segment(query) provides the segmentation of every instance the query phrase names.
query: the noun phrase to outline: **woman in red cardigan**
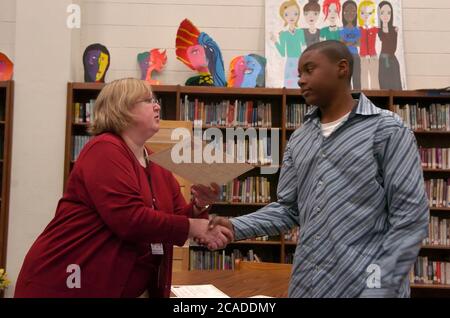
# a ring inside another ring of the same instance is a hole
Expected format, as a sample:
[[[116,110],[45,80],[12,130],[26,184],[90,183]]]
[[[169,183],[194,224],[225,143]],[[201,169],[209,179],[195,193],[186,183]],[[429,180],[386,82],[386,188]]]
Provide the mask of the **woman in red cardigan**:
[[[82,150],[67,183],[67,189],[58,204],[55,216],[32,246],[25,258],[15,289],[15,297],[138,297],[145,294],[151,297],[168,297],[170,293],[172,266],[172,245],[183,245],[188,238],[211,240],[218,246],[227,241],[227,237],[233,237],[227,228],[208,229],[207,205],[214,202],[218,195],[218,187],[193,186],[192,191],[194,198],[190,204],[186,204],[176,180],[170,172],[146,159],[149,150],[144,147],[145,142],[158,131],[160,108],[147,83],[136,79],[122,79],[107,84],[101,91],[95,104],[94,119],[90,131],[94,136]]]

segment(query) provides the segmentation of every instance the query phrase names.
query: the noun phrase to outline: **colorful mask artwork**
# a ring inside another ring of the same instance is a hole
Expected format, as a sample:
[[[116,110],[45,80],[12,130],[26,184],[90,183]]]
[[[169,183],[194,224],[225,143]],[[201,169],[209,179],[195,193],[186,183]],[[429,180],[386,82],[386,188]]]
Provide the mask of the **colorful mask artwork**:
[[[4,54],[0,52],[0,81],[7,81],[12,79],[13,71],[13,64],[11,60]]]
[[[149,52],[143,52],[138,54],[137,58],[141,72],[141,79],[146,81],[153,85],[160,85],[160,81],[152,79],[152,71],[161,72],[167,62],[167,57],[166,50],[162,51],[159,49],[153,49]]]
[[[105,82],[105,76],[110,64],[110,53],[106,47],[98,43],[87,46],[85,50],[83,55],[84,75],[85,82]]]
[[[197,71],[199,75],[188,79],[185,85],[196,86],[227,86],[224,69],[223,57],[219,47],[215,41],[207,34],[198,30],[188,19],[184,19],[181,23],[178,29],[176,39],[176,54],[178,59],[193,70]]]
[[[260,55],[252,54],[248,54],[250,55],[236,57],[231,61],[230,66],[228,82],[228,87],[246,87],[244,88],[265,87],[265,73],[266,59]]]

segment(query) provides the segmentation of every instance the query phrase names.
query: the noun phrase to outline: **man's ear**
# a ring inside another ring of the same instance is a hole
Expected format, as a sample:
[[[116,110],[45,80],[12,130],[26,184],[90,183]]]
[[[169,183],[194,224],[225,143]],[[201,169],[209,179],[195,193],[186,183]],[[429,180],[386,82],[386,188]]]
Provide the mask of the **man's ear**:
[[[338,72],[339,78],[348,78],[350,75],[351,77],[350,71],[350,67],[349,62],[345,59],[341,59],[337,64],[338,68]]]

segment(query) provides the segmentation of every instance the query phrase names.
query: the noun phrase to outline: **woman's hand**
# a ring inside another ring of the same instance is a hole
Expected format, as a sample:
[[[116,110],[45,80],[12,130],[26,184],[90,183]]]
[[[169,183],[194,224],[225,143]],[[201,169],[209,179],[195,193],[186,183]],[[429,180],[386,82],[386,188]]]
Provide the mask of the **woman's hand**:
[[[213,204],[218,201],[220,188],[216,183],[212,183],[210,187],[202,185],[193,185],[191,188],[191,193],[193,197],[194,208],[196,208],[195,215],[201,214],[202,209],[207,206]]]
[[[203,219],[189,219],[189,224],[190,224],[188,236],[203,245],[207,246],[210,250],[214,250],[223,248],[232,241],[234,236],[232,231],[228,228],[222,225],[210,226],[209,220]]]

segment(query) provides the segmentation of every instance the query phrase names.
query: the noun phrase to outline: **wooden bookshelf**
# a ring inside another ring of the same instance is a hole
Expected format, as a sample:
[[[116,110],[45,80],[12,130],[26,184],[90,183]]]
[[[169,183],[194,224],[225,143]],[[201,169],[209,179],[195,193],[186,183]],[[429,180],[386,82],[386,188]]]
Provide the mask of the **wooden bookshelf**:
[[[0,186],[1,190],[0,203],[0,268],[5,268],[6,264],[8,227],[9,201],[10,185],[11,159],[12,132],[13,124],[13,111],[14,81],[0,81],[0,160],[1,182]]]
[[[287,142],[296,128],[286,128],[287,120],[287,105],[295,103],[305,103],[298,91],[294,89],[250,88],[191,87],[176,85],[152,86],[157,96],[163,100],[163,107],[165,111],[165,119],[174,120],[180,120],[180,104],[188,94],[190,100],[195,98],[207,102],[219,102],[225,99],[233,100],[235,99],[256,101],[260,100],[271,103],[272,121],[272,128],[278,128],[280,132],[280,163]],[[78,102],[86,102],[96,97],[104,84],[86,83],[69,83],[67,98],[66,141],[64,172],[64,184],[75,162],[72,157],[72,135],[77,134],[85,134],[88,124],[73,124],[73,103]],[[362,91],[378,107],[394,111],[394,105],[398,104],[419,102],[428,105],[432,103],[450,103],[450,96],[429,96],[427,92],[382,90],[378,91]],[[245,248],[252,247],[268,250],[273,249],[275,258],[266,261],[284,263],[287,254],[295,251],[296,242],[287,241],[282,234],[278,240],[266,241],[247,240],[230,244],[230,250],[239,247]],[[242,215],[253,212],[267,204],[265,203],[218,202],[212,206],[211,214],[226,215]],[[414,131],[418,144],[423,147],[435,147],[450,148],[450,132],[438,130],[422,131]],[[450,247],[424,246],[420,251],[437,257],[450,255]],[[424,168],[424,179],[437,178],[450,178],[450,170]],[[276,187],[280,170],[274,175],[267,175],[271,183],[271,199],[276,198]],[[450,208],[443,208],[431,207],[430,214],[446,216],[450,217]],[[412,284],[413,289],[450,289],[440,285]],[[247,176],[260,176],[260,171],[256,168],[246,173]],[[213,126],[225,130],[227,126]],[[203,129],[211,127],[204,124]]]

